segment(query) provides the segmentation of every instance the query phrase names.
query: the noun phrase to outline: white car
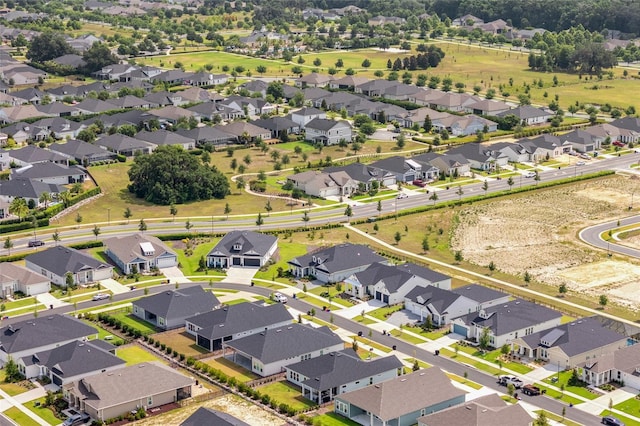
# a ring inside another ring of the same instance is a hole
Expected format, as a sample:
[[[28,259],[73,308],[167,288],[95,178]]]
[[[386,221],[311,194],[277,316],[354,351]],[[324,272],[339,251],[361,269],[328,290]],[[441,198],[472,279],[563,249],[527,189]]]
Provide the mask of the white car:
[[[401,193],[397,195],[397,199],[403,199],[408,198],[408,195],[405,193]]]
[[[95,294],[92,298],[93,301],[96,301],[108,299],[110,297],[109,294],[101,293]]]
[[[536,176],[536,173],[533,171],[528,171],[523,174],[523,176],[526,178],[532,178]]]
[[[586,164],[585,161],[579,161],[574,164],[577,166],[582,166]]]
[[[276,292],[273,296],[273,300],[280,303],[287,303],[287,298],[285,295]]]

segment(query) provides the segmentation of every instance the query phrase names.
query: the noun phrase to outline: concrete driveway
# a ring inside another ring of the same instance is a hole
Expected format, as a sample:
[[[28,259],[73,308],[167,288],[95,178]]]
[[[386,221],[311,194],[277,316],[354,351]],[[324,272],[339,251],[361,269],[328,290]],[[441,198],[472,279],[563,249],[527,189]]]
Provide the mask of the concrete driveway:
[[[55,308],[63,306],[70,304],[68,303],[63,301],[59,299],[58,299],[49,293],[44,293],[36,295],[36,299],[37,299],[39,303],[41,303],[47,307],[48,309],[52,304],[54,309]]]
[[[100,281],[100,285],[106,289],[111,291],[114,294],[119,294],[126,293],[130,291],[129,287],[123,285],[113,279],[108,279]]]
[[[394,312],[391,316],[387,318],[386,322],[398,327],[405,324],[410,323],[412,324],[419,321],[420,317],[417,315],[412,313],[408,310],[399,310],[401,311]]]
[[[181,270],[176,266],[172,267],[166,268],[160,268],[160,272],[172,283],[187,283],[192,281],[186,278]]]
[[[226,270],[227,276],[221,281],[227,283],[245,284],[250,285],[253,278],[260,268],[257,267],[231,267]]]

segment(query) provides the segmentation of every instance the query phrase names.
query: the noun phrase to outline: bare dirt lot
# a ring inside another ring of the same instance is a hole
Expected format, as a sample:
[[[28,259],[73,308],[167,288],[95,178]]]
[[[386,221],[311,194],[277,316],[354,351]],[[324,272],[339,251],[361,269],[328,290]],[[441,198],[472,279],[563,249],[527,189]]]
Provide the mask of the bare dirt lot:
[[[640,283],[636,282],[640,271],[640,261],[616,258],[608,259],[606,253],[594,249],[579,241],[577,235],[580,229],[599,222],[629,215],[628,208],[633,190],[640,189],[640,178],[616,177],[590,181],[568,186],[530,193],[467,208],[460,213],[458,226],[453,230],[451,242],[452,250],[461,250],[465,259],[480,265],[487,265],[493,261],[497,269],[511,274],[522,275],[527,271],[538,281],[557,287],[561,282],[573,289],[596,295],[606,292],[613,301],[636,309],[640,308]]]

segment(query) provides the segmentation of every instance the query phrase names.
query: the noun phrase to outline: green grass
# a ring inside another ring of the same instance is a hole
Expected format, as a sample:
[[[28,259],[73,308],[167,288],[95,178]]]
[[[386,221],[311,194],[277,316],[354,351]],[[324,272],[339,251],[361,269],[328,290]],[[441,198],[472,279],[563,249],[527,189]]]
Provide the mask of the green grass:
[[[571,322],[575,320],[575,318],[571,316],[565,315],[564,314],[561,318],[561,324],[565,324]]]
[[[199,267],[199,261],[201,257],[206,257],[209,252],[217,243],[220,239],[212,239],[210,242],[199,244],[193,250],[193,254],[189,256],[185,256],[185,249],[173,247],[177,242],[169,242],[170,247],[171,246],[178,256],[178,261],[182,271],[186,275],[190,276],[197,275],[205,275],[205,271],[198,271]],[[180,243],[180,247],[184,247],[184,244]],[[216,272],[215,275],[219,275],[221,273]]]
[[[140,347],[136,345],[130,345],[123,347],[119,347],[116,352],[117,356],[125,361],[127,366],[141,363],[145,362],[162,361],[157,357],[151,353]]]
[[[284,278],[276,278],[277,274],[278,268],[282,268],[283,271],[288,271],[288,266],[287,261],[288,261],[295,257],[301,256],[307,253],[307,247],[305,244],[297,243],[291,243],[283,241],[279,241],[278,246],[278,260],[265,271],[258,271],[255,276],[255,278],[270,280],[281,280],[281,282],[288,283],[288,279]]]
[[[328,293],[331,298],[331,303],[341,305],[347,307],[353,306],[353,304],[347,300],[337,297],[343,292],[337,290],[337,285],[331,285],[327,286],[319,286],[309,290],[308,293],[314,294],[318,296],[324,297],[326,296],[320,296],[324,293]]]
[[[483,353],[474,347],[468,346],[459,345],[459,351],[469,354],[475,357],[480,358],[493,363],[499,366],[498,361],[501,354],[499,349]],[[506,361],[502,361],[502,367],[513,371],[522,374],[530,373],[533,369],[521,363],[515,362]],[[456,344],[450,345],[455,348]]]
[[[315,403],[302,397],[300,388],[287,382],[275,382],[258,388],[261,393],[268,394],[272,401],[276,400],[279,404],[284,403],[296,410],[305,410],[316,405]]]
[[[43,397],[26,403],[23,405],[51,425],[59,425],[61,422],[61,420],[57,418],[52,410],[47,407],[43,407],[42,405],[45,401],[45,397]],[[36,402],[40,402],[40,406],[36,407],[35,404]]]
[[[29,391],[26,388],[16,383],[4,383],[4,380],[0,385],[0,389],[1,389],[5,392],[11,396],[15,396],[23,393]]]
[[[113,336],[113,339],[107,341],[110,343],[116,345],[120,342],[120,344],[124,343],[123,339],[116,336],[111,332],[102,327],[98,324],[88,320],[84,319],[82,321],[88,325],[96,329],[98,334],[98,339],[105,340],[105,336]]]
[[[231,377],[233,377],[240,382],[244,383],[258,378],[258,376],[252,372],[236,364],[231,361],[221,357],[219,358],[203,360],[201,361],[212,367],[221,371]]]
[[[395,312],[403,309],[402,303],[397,305],[389,306],[382,307],[369,312],[366,314],[377,319],[381,321],[386,321],[389,316]]]
[[[544,411],[547,418],[568,426],[581,426],[580,424],[566,418],[564,418],[560,415],[553,413],[550,412],[546,410],[536,410],[538,411],[533,411],[537,414],[538,414],[542,411]]]
[[[12,407],[5,411],[4,412],[5,415],[21,426],[39,426],[39,424],[33,420],[27,415],[15,407]]]
[[[152,334],[158,332],[158,329],[151,324],[145,321],[133,316],[132,314],[125,312],[119,312],[111,314],[112,317],[119,319],[122,323],[140,331],[143,335],[148,334]]]
[[[493,367],[477,360],[467,356],[461,353],[456,354],[452,351],[446,348],[442,348],[440,351],[440,355],[443,355],[456,360],[457,361],[468,365],[474,367],[487,373],[493,375],[498,375],[502,372],[497,368]]]
[[[460,383],[470,387],[476,390],[480,390],[483,386],[477,383],[464,378],[464,377],[459,376],[451,373],[446,373],[448,377],[452,380]]]
[[[425,369],[430,368],[433,366],[421,360],[418,360],[418,364],[421,369]],[[411,363],[413,365],[415,361],[415,359],[413,358],[405,358],[404,361],[407,362]]]
[[[635,396],[614,406],[614,408],[628,414],[636,417],[640,417],[640,401]]]
[[[609,415],[611,415],[617,418],[623,422],[627,426],[640,426],[640,422],[625,416],[622,416],[616,413],[612,413],[608,410],[605,410],[599,414],[602,417]]]
[[[152,336],[154,339],[180,353],[184,354],[188,357],[197,356],[203,354],[210,353],[206,349],[196,344],[194,338],[186,332],[179,333],[160,333]]]
[[[325,414],[318,416],[313,417],[313,421],[314,425],[321,426],[360,426],[360,424],[351,420],[341,416],[335,413],[330,412]]]
[[[306,303],[311,304],[321,309],[329,305],[327,300],[319,299],[314,296],[311,296],[307,294],[301,292],[296,294],[297,298],[304,301]],[[341,307],[336,305],[332,303],[331,308],[332,312],[333,311],[341,309]]]
[[[356,340],[359,342],[359,346],[365,348],[373,348],[381,351],[385,353],[388,353],[392,351],[392,349],[388,347],[372,341],[366,338],[357,336],[351,336],[351,338]]]
[[[302,315],[302,318],[308,321],[312,322],[321,326],[325,326],[328,327],[333,330],[337,330],[339,328],[329,322],[324,321],[314,316],[306,315]]]
[[[377,322],[369,318],[365,315],[364,317],[361,315],[359,315],[355,317],[354,316],[353,320],[364,325],[367,325],[376,323]]]
[[[34,305],[38,304],[36,297],[27,297],[11,302],[3,302],[0,306],[0,310],[3,312],[8,310],[21,308],[26,307],[34,307]]]
[[[600,395],[589,391],[586,387],[578,386],[569,386],[568,382],[572,375],[572,370],[569,370],[560,372],[558,381],[554,383],[552,380],[558,377],[558,373],[543,380],[543,382],[553,385],[559,388],[563,385],[565,386],[565,392],[570,392],[576,395],[578,395],[590,400],[597,399]]]
[[[390,332],[391,335],[398,338],[413,344],[416,345],[427,342],[426,340],[422,339],[411,334],[405,332],[399,329],[392,329]]]

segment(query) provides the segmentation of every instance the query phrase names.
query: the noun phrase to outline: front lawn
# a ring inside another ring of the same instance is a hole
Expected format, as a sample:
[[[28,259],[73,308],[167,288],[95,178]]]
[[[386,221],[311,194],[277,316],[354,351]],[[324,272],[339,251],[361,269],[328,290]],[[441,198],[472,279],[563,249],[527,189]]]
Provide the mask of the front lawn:
[[[43,397],[38,399],[30,401],[24,404],[24,406],[46,421],[51,425],[59,425],[62,421],[56,417],[53,411],[49,408],[43,406],[45,401],[45,397]],[[38,406],[35,404],[38,403]]]
[[[97,329],[98,339],[102,340],[106,340],[105,337],[108,336],[112,336],[112,339],[108,340],[108,342],[114,345],[119,345],[125,342],[119,337],[115,336],[112,332],[101,327],[99,323],[95,323],[86,319],[82,319],[83,322]]]
[[[125,361],[127,366],[141,363],[145,362],[162,361],[162,360],[146,350],[134,344],[126,346],[120,347],[116,350],[116,355],[120,358]]]
[[[392,329],[390,332],[391,335],[398,338],[406,341],[409,343],[416,345],[428,342],[425,340],[408,333],[403,332],[403,330],[399,329]]]
[[[350,307],[354,305],[347,300],[340,298],[339,296],[342,292],[342,286],[339,291],[336,285],[328,285],[324,286],[319,286],[312,289],[307,292],[311,293],[321,297],[327,298],[331,297],[331,304],[338,304],[343,306]]]
[[[600,395],[592,392],[587,389],[586,384],[583,386],[569,386],[568,383],[573,374],[572,370],[560,371],[559,375],[555,374],[543,380],[543,382],[553,385],[560,389],[564,385],[565,392],[569,392],[583,397],[587,399],[592,400],[598,398]]]
[[[351,336],[351,338],[356,340],[359,342],[359,346],[360,346],[364,348],[373,348],[381,351],[385,353],[388,353],[392,351],[392,349],[376,342],[374,342],[366,338],[357,336]]]
[[[277,401],[278,404],[284,403],[296,411],[300,411],[308,409],[315,406],[316,404],[302,396],[300,388],[287,382],[282,381],[273,383],[263,386],[257,389],[263,394],[268,394],[272,401]]]
[[[476,368],[485,372],[492,375],[499,375],[502,371],[484,363],[462,354],[456,354],[452,351],[446,348],[442,348],[440,351],[440,355],[446,356],[450,358],[454,359],[458,362],[463,363]]]
[[[466,353],[493,363],[499,366],[502,365],[502,367],[521,374],[526,374],[534,370],[533,369],[519,362],[507,361],[499,361],[501,353],[499,348],[493,351],[483,352],[474,347],[470,346],[458,345],[459,351]],[[457,344],[452,344],[454,351]]]
[[[382,307],[374,310],[367,313],[367,315],[371,316],[381,321],[386,321],[388,317],[394,313],[403,309],[403,304],[397,304],[399,305],[388,306]]]
[[[178,261],[182,271],[185,276],[206,275],[204,271],[199,271],[199,262],[201,257],[205,258],[210,251],[220,239],[218,238],[214,238],[209,241],[198,244],[193,249],[191,254],[187,255],[184,248],[185,244],[181,241],[171,241],[167,242],[171,246],[178,256]],[[208,271],[213,275],[225,275],[218,272]]]
[[[278,278],[278,268],[282,268],[283,273],[284,272],[288,271],[288,266],[287,262],[292,259],[307,254],[307,244],[280,241],[278,245],[278,250],[277,254],[278,258],[275,263],[268,267],[266,271],[262,271],[262,268],[256,273],[255,278],[267,280],[277,280],[285,283],[289,283],[289,279],[282,277]]]
[[[39,426],[39,424],[17,408],[16,407],[12,407],[5,411],[4,410],[4,414],[11,419],[17,424],[21,426]]]
[[[619,410],[628,414],[636,417],[640,416],[640,401],[635,396],[614,406],[615,409]]]

